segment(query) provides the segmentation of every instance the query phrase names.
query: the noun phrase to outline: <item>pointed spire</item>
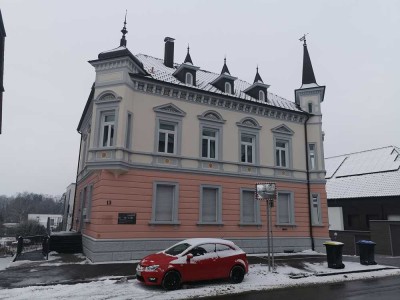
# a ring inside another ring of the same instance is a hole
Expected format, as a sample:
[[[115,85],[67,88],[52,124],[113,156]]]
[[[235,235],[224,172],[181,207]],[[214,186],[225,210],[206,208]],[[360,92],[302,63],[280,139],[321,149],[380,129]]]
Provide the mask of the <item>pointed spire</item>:
[[[184,63],[189,63],[193,65],[193,63],[189,52],[190,48],[188,43],[187,52],[187,54],[185,58]]]
[[[263,83],[263,81],[260,75],[259,76],[258,68],[258,64],[256,70],[257,70],[256,73],[255,80],[254,78],[254,83],[260,82]]]
[[[304,41],[303,46],[304,50],[303,55],[303,69],[302,80],[302,84],[308,84],[315,83],[316,85],[316,81],[311,61],[307,47],[306,40],[306,33],[301,39],[300,37],[300,41]]]
[[[121,29],[122,34],[123,34],[121,39],[120,42],[120,46],[122,46],[126,47],[127,43],[127,41],[125,37],[126,33],[128,33],[127,29],[126,28],[126,23],[127,9],[126,11],[124,23],[124,26],[122,30]]]
[[[226,73],[230,75],[230,73],[228,68],[226,64],[226,55],[224,58],[224,65],[222,69],[221,74],[222,74]]]

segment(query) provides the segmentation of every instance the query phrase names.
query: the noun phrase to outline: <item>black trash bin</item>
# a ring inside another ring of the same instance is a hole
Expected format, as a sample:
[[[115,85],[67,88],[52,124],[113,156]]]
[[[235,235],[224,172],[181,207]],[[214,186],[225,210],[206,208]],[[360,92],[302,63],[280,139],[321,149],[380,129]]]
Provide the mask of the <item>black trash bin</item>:
[[[363,265],[376,265],[377,263],[375,262],[374,255],[374,248],[376,244],[375,242],[367,240],[361,240],[356,243],[358,245],[359,249],[360,259],[360,263]]]
[[[342,269],[346,266],[342,263],[342,251],[344,243],[332,241],[328,241],[324,243],[326,249],[328,265],[329,268],[338,269]]]

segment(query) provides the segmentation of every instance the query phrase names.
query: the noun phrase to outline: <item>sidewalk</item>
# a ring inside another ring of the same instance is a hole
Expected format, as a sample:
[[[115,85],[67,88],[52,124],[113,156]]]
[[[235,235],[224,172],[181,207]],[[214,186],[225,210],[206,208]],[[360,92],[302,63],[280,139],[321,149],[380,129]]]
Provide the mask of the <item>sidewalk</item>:
[[[134,279],[137,262],[129,262],[94,264],[87,261],[83,255],[63,254],[51,253],[49,261],[19,261],[11,263],[10,267],[4,270],[0,271],[0,288],[14,288],[30,286],[83,283],[100,280],[105,278],[118,280],[121,279]],[[275,263],[277,267],[283,267],[290,271],[294,278],[301,278],[309,276],[324,276],[338,274],[345,274],[363,272],[375,271],[394,268],[386,265],[389,261],[391,266],[400,266],[400,257],[395,258],[380,256],[376,256],[377,266],[364,266],[359,263],[359,258],[344,256],[342,261],[348,266],[340,270],[329,269],[324,265],[327,256],[318,254],[305,254],[283,255],[275,255]],[[254,265],[260,264],[265,266],[265,270],[268,271],[267,261],[267,257],[263,255],[248,255],[249,264]],[[380,261],[385,262],[379,266]]]

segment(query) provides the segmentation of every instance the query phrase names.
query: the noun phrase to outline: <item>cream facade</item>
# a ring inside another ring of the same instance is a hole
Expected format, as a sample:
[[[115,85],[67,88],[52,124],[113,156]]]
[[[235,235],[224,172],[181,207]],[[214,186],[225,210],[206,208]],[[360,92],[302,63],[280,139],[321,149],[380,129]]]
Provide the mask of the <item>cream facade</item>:
[[[228,69],[220,75],[204,71],[185,60],[181,65],[143,55],[132,55],[121,40],[121,47],[100,54],[99,59],[90,62],[96,71],[96,79],[78,127],[82,138],[77,183],[77,196],[74,209],[73,229],[83,232],[84,253],[94,261],[138,259],[145,254],[159,250],[180,239],[194,237],[221,237],[233,240],[247,252],[266,252],[266,204],[254,199],[254,187],[257,182],[276,182],[278,191],[275,205],[272,210],[276,251],[314,249],[323,250],[322,244],[328,237],[328,225],[326,200],[321,103],[324,96],[325,87],[303,83],[303,87],[295,91],[295,103],[269,93],[260,76],[252,85],[230,75]],[[180,73],[186,70],[186,80],[181,80]],[[225,90],[220,89],[220,82],[225,83]]]

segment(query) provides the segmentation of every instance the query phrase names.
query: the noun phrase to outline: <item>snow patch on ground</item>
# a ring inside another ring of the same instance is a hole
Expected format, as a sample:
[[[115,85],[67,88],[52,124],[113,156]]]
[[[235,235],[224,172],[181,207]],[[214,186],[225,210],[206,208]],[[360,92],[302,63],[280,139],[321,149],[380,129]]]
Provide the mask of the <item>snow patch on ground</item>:
[[[341,270],[328,269],[325,263],[307,263],[307,271],[285,266],[276,268],[276,273],[268,272],[268,267],[264,265],[250,265],[249,273],[241,284],[231,284],[225,281],[211,282],[186,285],[180,290],[167,292],[159,287],[151,287],[145,286],[136,280],[121,280],[117,281],[106,278],[102,281],[97,281],[72,285],[36,286],[3,290],[0,291],[0,298],[11,298],[14,300],[31,298],[36,299],[86,299],[90,300],[105,299],[134,299],[139,300],[150,299],[155,300],[178,299],[188,299],[200,297],[233,294],[250,291],[262,290],[266,290],[296,286],[326,283],[360,279],[373,278],[394,275],[400,275],[400,269],[395,269],[367,272],[363,273],[343,274],[320,277],[313,275],[322,272],[336,272]],[[369,266],[363,266],[358,263],[352,262],[346,262],[346,267],[342,271],[347,271],[367,269],[371,270],[384,267],[383,265]],[[290,278],[289,274],[299,274],[307,272],[307,276],[297,279]]]

